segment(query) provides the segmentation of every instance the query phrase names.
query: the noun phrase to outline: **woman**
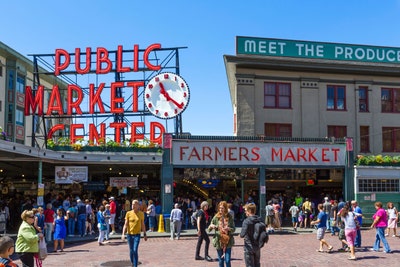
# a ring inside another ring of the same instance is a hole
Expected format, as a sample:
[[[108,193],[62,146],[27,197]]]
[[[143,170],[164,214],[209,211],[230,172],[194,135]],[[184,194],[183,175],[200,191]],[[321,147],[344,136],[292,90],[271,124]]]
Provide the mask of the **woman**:
[[[57,216],[55,220],[53,225],[54,227],[54,236],[53,234],[54,242],[54,252],[57,252],[58,244],[59,242],[60,244],[60,248],[61,252],[63,252],[64,246],[64,241],[66,237],[66,226],[65,222],[68,218],[64,215],[64,211],[62,208],[58,208],[60,209],[57,209]]]
[[[30,267],[34,267],[34,255],[39,252],[39,239],[43,239],[43,233],[36,233],[36,229],[33,225],[35,220],[34,212],[30,210],[24,210],[21,215],[22,222],[19,228],[16,243],[15,251],[20,254],[20,259],[24,266]]]
[[[144,213],[140,209],[140,205],[138,200],[132,200],[132,209],[126,213],[124,226],[123,227],[121,238],[124,242],[125,238],[125,232],[127,235],[127,239],[129,248],[130,256],[130,260],[133,267],[137,267],[140,264],[138,259],[138,248],[140,243],[141,233],[143,231],[144,240],[147,241],[146,229],[144,222]]]
[[[231,249],[234,244],[234,239],[233,235],[235,231],[234,219],[229,213],[228,206],[226,201],[221,201],[218,205],[218,209],[217,213],[213,218],[209,227],[208,228],[209,231],[215,230],[216,232],[213,238],[213,245],[216,249],[218,255],[219,267],[224,267],[224,261],[226,267],[231,267]]]
[[[100,205],[98,209],[97,215],[97,219],[98,225],[97,225],[99,232],[98,242],[99,246],[104,245],[104,240],[107,229],[107,226],[106,221],[104,215],[105,207],[102,205]]]
[[[377,201],[379,202],[375,202],[375,206],[376,212],[373,216],[373,222],[370,227],[372,228],[376,227],[376,237],[375,242],[373,246],[374,247],[369,250],[378,251],[379,251],[380,245],[381,240],[384,246],[384,252],[386,253],[390,253],[392,252],[388,243],[385,237],[385,230],[387,226],[387,216],[386,212],[382,207],[382,202]]]
[[[45,220],[44,218],[45,228],[45,235],[46,241],[47,243],[51,242],[52,238],[53,226],[55,215],[55,213],[53,209],[52,210],[52,205],[53,204],[49,203],[46,205],[46,209],[44,211]]]
[[[149,204],[147,208],[147,212],[149,223],[149,228],[150,228],[149,232],[153,232],[156,224],[156,222],[155,215],[156,217],[155,209],[155,205],[153,204],[153,200],[149,200],[148,204]]]
[[[396,237],[396,233],[398,220],[398,212],[396,208],[392,202],[388,202],[387,205],[387,210],[386,210],[388,218],[388,222],[387,231],[385,235],[386,236],[390,235],[390,229],[393,229],[393,236],[391,237]]]
[[[343,209],[341,210],[339,214],[341,218],[341,221],[344,222],[345,228],[344,230],[348,247],[350,248],[350,255],[349,260],[356,260],[354,242],[356,237],[357,231],[357,226],[355,220],[357,220],[356,216],[358,215],[353,212],[349,212],[349,206],[345,205]]]
[[[42,232],[44,229],[45,225],[44,221],[45,217],[43,213],[44,211],[42,207],[38,207],[36,212],[35,215],[34,227],[36,228],[37,232]]]
[[[195,260],[202,260],[213,261],[211,257],[209,255],[209,248],[210,240],[208,235],[206,231],[207,227],[207,224],[209,220],[208,209],[209,205],[207,201],[203,201],[200,206],[200,210],[198,210],[197,215],[196,225],[197,227],[197,234],[198,238],[196,247]],[[205,241],[205,258],[201,257],[200,254],[200,250],[203,240]]]

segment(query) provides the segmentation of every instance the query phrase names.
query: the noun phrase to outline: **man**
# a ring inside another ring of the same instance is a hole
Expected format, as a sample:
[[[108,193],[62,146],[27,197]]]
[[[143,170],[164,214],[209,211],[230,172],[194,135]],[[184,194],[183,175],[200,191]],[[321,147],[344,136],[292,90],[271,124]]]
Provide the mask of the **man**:
[[[299,211],[300,211],[297,205],[296,206],[296,202],[293,202],[291,208],[290,206],[289,213],[291,214],[292,218],[292,222],[294,231],[297,231],[297,227],[298,221]]]
[[[241,238],[244,238],[244,256],[246,267],[260,267],[260,250],[258,242],[253,238],[254,234],[254,226],[257,222],[261,222],[261,218],[259,216],[255,215],[256,211],[256,206],[253,202],[248,204],[246,204],[244,208],[247,218],[243,221],[242,228],[240,235]]]
[[[180,210],[179,205],[177,202],[174,206],[174,208],[171,212],[170,217],[170,227],[171,235],[170,239],[174,241],[174,237],[176,231],[176,239],[179,240],[180,236],[182,221],[183,213],[181,209]]]
[[[85,233],[86,229],[86,222],[87,218],[86,213],[86,205],[80,200],[82,199],[78,199],[77,202],[77,218],[78,216],[77,220],[78,232],[81,237],[83,237]]]
[[[356,238],[354,242],[354,246],[357,248],[360,248],[361,246],[361,231],[360,227],[359,227],[356,232]],[[362,214],[362,211],[358,204],[356,200],[352,200],[351,202],[352,208],[355,213]],[[359,221],[359,224],[361,227],[362,223],[362,215],[361,216],[357,216],[357,220]]]
[[[115,230],[115,221],[117,209],[115,199],[112,195],[109,199],[110,209],[110,217],[111,215],[109,222],[111,228],[111,232],[110,235],[112,235],[116,233]]]
[[[274,230],[273,225],[274,221],[274,217],[275,213],[274,212],[274,208],[272,204],[273,204],[272,200],[270,200],[269,199],[268,204],[266,207],[266,214],[265,223],[267,227],[267,231],[269,232],[273,232]]]
[[[323,208],[323,204],[318,204],[318,208],[319,212],[317,219],[317,220],[311,222],[310,225],[317,225],[317,238],[320,242],[320,245],[318,250],[316,251],[319,252],[324,252],[323,247],[324,245],[329,249],[326,251],[331,252],[333,248],[333,247],[327,243],[324,237],[326,229],[327,215],[324,211]]]
[[[331,209],[331,204],[328,197],[325,197],[324,199],[325,203],[324,201],[323,206],[324,212],[328,215],[327,218],[327,231],[331,231],[330,218],[329,213],[330,215]]]
[[[141,232],[143,232],[145,242],[147,239],[146,230],[144,222],[144,213],[139,210],[139,200],[132,200],[132,209],[126,213],[124,226],[123,227],[121,238],[124,242],[125,238],[125,233],[127,234],[127,238],[130,254],[130,259],[133,267],[137,267],[139,263],[138,258],[138,249],[140,241],[141,236]]]
[[[197,232],[198,238],[196,248],[195,260],[204,260],[212,262],[213,261],[211,257],[209,255],[209,250],[210,240],[208,235],[206,231],[207,225],[209,218],[208,210],[209,206],[207,201],[203,201],[200,206],[200,209],[197,214]],[[200,250],[203,240],[205,241],[205,256],[204,258],[200,256]]]

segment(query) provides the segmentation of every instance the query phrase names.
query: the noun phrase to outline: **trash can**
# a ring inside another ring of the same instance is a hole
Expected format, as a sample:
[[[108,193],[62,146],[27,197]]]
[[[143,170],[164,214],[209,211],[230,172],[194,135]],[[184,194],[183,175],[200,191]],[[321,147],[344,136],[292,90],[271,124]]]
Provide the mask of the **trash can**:
[[[163,214],[164,219],[165,231],[166,232],[170,233],[170,214]]]

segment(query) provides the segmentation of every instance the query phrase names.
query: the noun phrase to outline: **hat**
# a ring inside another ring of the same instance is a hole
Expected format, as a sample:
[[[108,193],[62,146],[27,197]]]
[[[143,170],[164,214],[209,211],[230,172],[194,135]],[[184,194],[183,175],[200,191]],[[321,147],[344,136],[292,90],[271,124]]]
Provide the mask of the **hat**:
[[[116,199],[112,196],[108,198],[110,199],[108,200],[112,200]]]
[[[78,204],[80,201],[81,203],[81,199],[77,199]]]

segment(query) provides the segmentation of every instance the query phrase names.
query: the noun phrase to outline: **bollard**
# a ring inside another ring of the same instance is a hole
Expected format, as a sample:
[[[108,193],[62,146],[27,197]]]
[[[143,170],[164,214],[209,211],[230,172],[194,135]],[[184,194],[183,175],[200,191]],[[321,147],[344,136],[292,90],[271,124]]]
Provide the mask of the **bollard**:
[[[158,232],[160,233],[165,232],[164,229],[164,221],[162,213],[161,215],[160,213],[159,217]]]

